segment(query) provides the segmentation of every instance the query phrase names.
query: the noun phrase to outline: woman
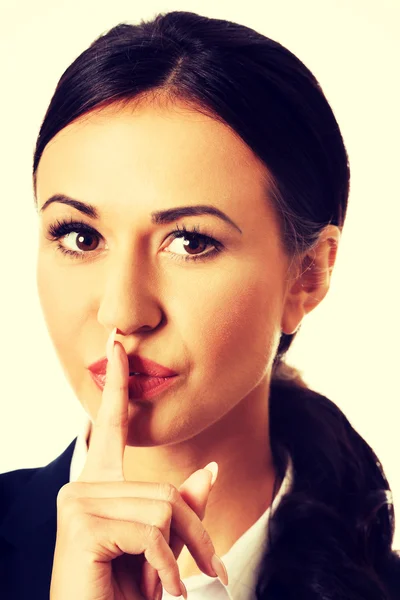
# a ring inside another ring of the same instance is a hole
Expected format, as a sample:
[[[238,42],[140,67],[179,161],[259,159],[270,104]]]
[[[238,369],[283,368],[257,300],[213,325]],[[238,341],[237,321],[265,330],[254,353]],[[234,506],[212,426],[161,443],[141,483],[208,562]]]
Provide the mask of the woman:
[[[40,298],[49,331],[66,375],[89,417],[87,427],[57,459],[44,468],[15,470],[1,475],[1,598],[134,599],[187,596],[191,599],[289,599],[372,600],[400,598],[400,558],[392,549],[394,514],[389,485],[375,454],[332,401],[312,390],[283,359],[304,319],[327,295],[347,208],[350,175],[346,151],[336,119],[315,77],[290,51],[259,33],[235,23],[174,11],[138,25],[120,24],[98,38],[62,75],[44,119],[34,154],[33,181],[40,226],[37,278]]]

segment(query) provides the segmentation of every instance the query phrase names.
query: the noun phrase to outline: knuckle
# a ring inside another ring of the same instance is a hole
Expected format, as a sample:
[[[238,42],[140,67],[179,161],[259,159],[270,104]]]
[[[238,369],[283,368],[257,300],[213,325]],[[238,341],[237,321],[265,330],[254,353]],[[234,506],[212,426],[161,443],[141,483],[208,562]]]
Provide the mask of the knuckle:
[[[84,505],[84,499],[82,498],[71,496],[66,496],[62,502],[59,506],[59,515],[62,515],[63,520],[66,520],[73,523],[76,519],[85,514]]]
[[[67,483],[60,488],[57,494],[56,500],[57,506],[58,507],[63,503],[68,493],[67,488],[67,487],[69,484]]]
[[[153,524],[160,528],[164,527],[165,525],[169,525],[171,521],[173,512],[171,504],[167,501],[161,500],[157,502],[157,507],[155,521]]]
[[[168,482],[162,482],[164,483],[160,483],[160,493],[162,498],[166,499],[166,501],[172,504],[176,503],[178,499],[180,496],[179,492],[176,487]]]
[[[157,547],[161,542],[163,538],[163,534],[162,533],[158,527],[154,525],[145,525],[145,536],[146,536],[149,541],[150,539],[151,544]]]
[[[200,541],[202,545],[206,547],[208,551],[212,552],[213,554],[215,553],[215,549],[213,543],[209,534],[207,530],[206,530],[203,526],[200,532]]]
[[[64,504],[66,500],[67,500],[74,497],[75,495],[75,491],[73,483],[68,482],[70,483],[65,484],[59,489],[56,500],[57,504],[57,506],[60,506]]]

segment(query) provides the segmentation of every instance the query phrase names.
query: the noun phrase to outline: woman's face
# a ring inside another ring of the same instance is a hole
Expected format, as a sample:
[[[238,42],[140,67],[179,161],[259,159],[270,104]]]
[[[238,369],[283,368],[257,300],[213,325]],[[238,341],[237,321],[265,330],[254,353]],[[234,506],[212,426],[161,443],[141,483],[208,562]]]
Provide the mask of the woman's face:
[[[37,268],[38,291],[48,329],[69,382],[87,412],[94,420],[102,397],[87,368],[104,355],[107,337],[114,326],[118,328],[116,337],[129,353],[137,353],[179,373],[175,384],[144,404],[130,403],[130,416],[136,414],[141,426],[128,434],[128,444],[148,445],[174,443],[191,438],[220,420],[246,398],[266,400],[271,366],[279,341],[284,310],[288,261],[282,249],[277,220],[265,192],[265,169],[244,142],[226,126],[206,116],[178,105],[163,108],[148,105],[132,110],[111,108],[87,115],[63,129],[46,146],[37,171],[37,198],[41,229]],[[151,213],[201,205],[211,205],[226,215],[235,225],[208,213],[175,218],[170,222],[152,223]],[[71,233],[50,242],[49,228],[64,220],[81,220],[93,230],[93,234]],[[97,219],[61,202],[52,202],[40,213],[45,202],[54,194],[62,194],[96,208]],[[211,243],[195,237],[189,246],[188,238],[172,236],[177,227],[215,238],[219,252]],[[77,255],[62,253],[59,245]]]

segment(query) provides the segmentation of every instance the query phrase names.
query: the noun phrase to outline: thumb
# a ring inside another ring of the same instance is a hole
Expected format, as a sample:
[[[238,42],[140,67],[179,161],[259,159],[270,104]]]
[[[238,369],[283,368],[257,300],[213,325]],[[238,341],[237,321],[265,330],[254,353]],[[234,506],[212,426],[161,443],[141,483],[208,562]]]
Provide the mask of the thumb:
[[[205,467],[194,472],[182,483],[178,490],[182,498],[197,515],[201,521],[204,517],[210,492],[214,484],[218,474],[218,463],[212,462]],[[143,564],[142,579],[142,591],[147,589],[152,590],[151,594],[154,598],[156,587],[160,582],[157,572],[147,561]],[[176,559],[178,558],[184,546],[184,542],[175,531],[171,530],[170,534],[169,545]]]
[[[181,485],[178,489],[183,499],[198,516],[202,520],[204,518],[209,495],[218,475],[218,464],[215,462],[211,462],[203,468],[196,471],[189,476]]]

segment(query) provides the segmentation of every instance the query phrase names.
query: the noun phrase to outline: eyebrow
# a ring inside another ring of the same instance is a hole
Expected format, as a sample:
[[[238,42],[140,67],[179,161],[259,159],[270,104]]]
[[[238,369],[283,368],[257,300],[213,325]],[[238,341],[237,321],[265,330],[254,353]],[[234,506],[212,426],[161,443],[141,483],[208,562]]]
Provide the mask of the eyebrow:
[[[242,234],[242,231],[236,223],[222,211],[211,205],[192,205],[167,209],[150,213],[152,224],[161,225],[168,224],[183,217],[190,216],[197,216],[207,214],[217,217],[234,227]],[[53,203],[61,203],[72,207],[93,219],[99,219],[99,211],[92,205],[75,199],[63,194],[55,194],[44,203],[39,212],[42,213],[47,207]]]

